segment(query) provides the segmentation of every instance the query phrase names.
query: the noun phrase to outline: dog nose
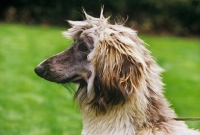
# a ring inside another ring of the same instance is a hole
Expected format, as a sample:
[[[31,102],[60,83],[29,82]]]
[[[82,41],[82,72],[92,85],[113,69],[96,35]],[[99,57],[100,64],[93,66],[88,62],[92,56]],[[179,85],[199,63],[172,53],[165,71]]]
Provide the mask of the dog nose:
[[[44,69],[42,66],[37,66],[34,70],[37,75],[39,76],[43,76],[45,70]]]

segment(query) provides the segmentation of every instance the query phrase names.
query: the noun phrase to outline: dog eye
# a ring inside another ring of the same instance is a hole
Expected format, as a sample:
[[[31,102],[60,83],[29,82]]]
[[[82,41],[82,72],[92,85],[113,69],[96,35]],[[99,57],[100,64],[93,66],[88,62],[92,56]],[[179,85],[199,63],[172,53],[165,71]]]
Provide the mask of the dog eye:
[[[81,43],[80,45],[79,43],[78,49],[83,52],[89,51],[88,50],[87,46],[83,43]]]

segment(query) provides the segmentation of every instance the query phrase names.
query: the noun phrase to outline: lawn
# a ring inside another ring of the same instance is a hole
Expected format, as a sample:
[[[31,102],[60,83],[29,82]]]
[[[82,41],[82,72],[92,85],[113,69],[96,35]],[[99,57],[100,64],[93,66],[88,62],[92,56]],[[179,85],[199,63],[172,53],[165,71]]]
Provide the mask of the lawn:
[[[46,58],[65,49],[72,41],[62,37],[61,32],[67,28],[65,28],[30,26],[11,24],[0,24],[0,135],[80,135],[82,126],[80,113],[73,101],[73,93],[70,92],[62,86],[48,82],[36,76],[33,70],[37,64]],[[166,85],[165,88],[165,94],[175,110],[179,117],[200,117],[200,108],[199,104],[200,90],[200,40],[184,38],[168,37],[164,37],[141,35],[140,37],[151,46],[148,47],[159,64],[166,70],[163,74],[163,80]],[[190,127],[200,129],[200,121],[186,122]]]

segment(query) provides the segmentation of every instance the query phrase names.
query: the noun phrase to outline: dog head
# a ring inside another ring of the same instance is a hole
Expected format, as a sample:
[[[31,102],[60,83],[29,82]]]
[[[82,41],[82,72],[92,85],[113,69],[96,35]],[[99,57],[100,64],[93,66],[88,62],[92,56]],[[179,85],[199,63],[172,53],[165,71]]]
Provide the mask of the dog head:
[[[90,52],[93,48],[93,41],[90,39],[86,37],[79,37],[74,40],[74,42],[69,48],[62,52],[47,59],[42,62],[35,68],[35,72],[41,77],[49,81],[60,83],[76,82],[77,83],[81,81],[83,81],[87,82],[91,74],[90,67],[90,63],[87,59],[87,57]]]
[[[144,46],[144,42],[138,38],[137,33],[133,30],[122,25],[115,24],[111,24],[108,22],[109,18],[104,18],[102,11],[99,19],[88,15],[85,11],[86,20],[82,21],[68,21],[72,27],[62,34],[67,38],[74,39],[74,43],[66,50],[45,60],[35,68],[35,72],[41,77],[52,82],[63,83],[74,82],[79,84],[79,87],[74,96],[78,99],[80,106],[85,100],[90,107],[105,112],[108,106],[112,106],[128,102],[129,98],[135,93],[138,93],[142,83],[146,80],[145,75],[148,72],[147,67],[154,62],[150,56],[148,50]]]

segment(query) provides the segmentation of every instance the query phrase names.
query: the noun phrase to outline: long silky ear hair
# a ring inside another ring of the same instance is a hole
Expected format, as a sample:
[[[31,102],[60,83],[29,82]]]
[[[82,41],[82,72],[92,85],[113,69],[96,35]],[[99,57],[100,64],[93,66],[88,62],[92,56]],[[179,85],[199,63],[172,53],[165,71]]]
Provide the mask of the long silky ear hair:
[[[111,25],[113,24],[108,23],[109,17],[105,18],[103,15],[103,9],[102,7],[100,18],[95,18],[89,15],[84,11],[83,11],[87,20],[81,21],[67,21],[73,26],[68,31],[63,33],[65,37],[70,38],[75,38],[81,34],[85,34],[90,37],[94,40],[94,48],[88,56],[88,60],[91,61],[92,69],[92,79],[93,84],[92,88],[88,88],[87,84],[81,83],[75,95],[75,98],[80,100],[80,105],[88,97],[87,101],[91,108],[95,109],[99,112],[106,112],[107,109],[115,105],[122,104],[129,101],[130,97],[139,89],[142,79],[144,80],[145,69],[146,65],[144,60],[145,56],[149,54],[148,50],[146,50],[144,46],[144,42],[139,39],[135,31],[129,28],[117,24]]]
[[[120,33],[116,33],[115,29],[105,30],[103,34],[102,33],[100,38],[99,43],[94,51],[94,57],[92,58],[92,62],[95,68],[95,73],[96,75],[94,79],[94,97],[89,103],[92,108],[96,108],[97,110],[105,113],[107,108],[107,107],[111,107],[118,104],[123,104],[128,101],[131,96],[137,89],[140,85],[140,81],[143,74],[143,67],[136,57],[133,56],[135,51],[132,45],[129,44],[121,40],[125,39],[129,40],[126,34]],[[131,42],[135,43],[134,41]]]

